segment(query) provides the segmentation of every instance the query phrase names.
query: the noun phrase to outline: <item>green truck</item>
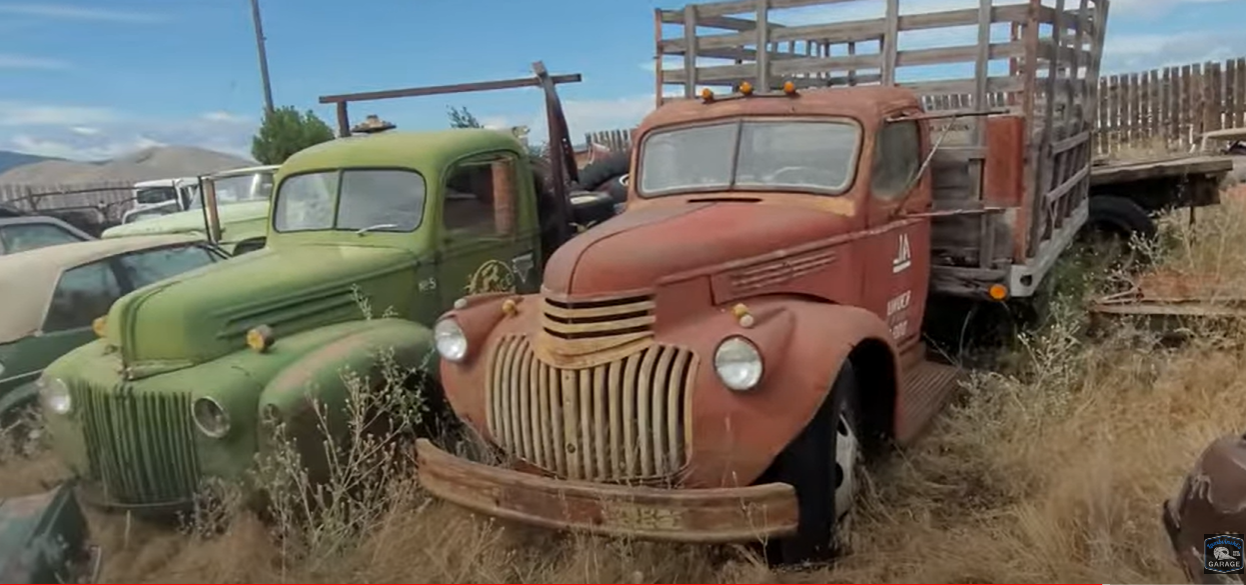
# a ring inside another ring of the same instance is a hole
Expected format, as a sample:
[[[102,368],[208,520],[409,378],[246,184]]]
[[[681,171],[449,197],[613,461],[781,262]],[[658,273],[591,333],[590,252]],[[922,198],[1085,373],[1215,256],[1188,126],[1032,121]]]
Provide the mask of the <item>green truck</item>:
[[[544,258],[574,234],[574,224],[591,224],[615,213],[609,194],[567,194],[578,177],[554,83],[579,81],[579,76],[549,76],[539,62],[534,77],[431,89],[440,93],[535,86],[545,89],[553,157],[534,160],[512,133],[481,129],[384,133],[341,138],[305,149],[288,159],[277,172],[265,248],[134,291],[115,302],[101,324],[102,337],[75,350],[48,366],[37,382],[54,451],[76,476],[84,500],[108,508],[161,513],[188,505],[204,478],[239,479],[266,444],[259,423],[282,423],[297,443],[322,451],[311,398],[331,408],[343,406],[347,391],[339,371],[376,372],[376,350],[391,350],[399,366],[419,367],[433,355],[432,321],[464,295],[492,291],[537,292]],[[348,100],[430,94],[429,87],[333,97],[343,118]],[[356,295],[364,296],[376,315],[366,321]],[[388,308],[395,317],[376,316]]]
[[[196,190],[198,195],[190,202],[190,209],[114,226],[104,231],[102,238],[112,238],[142,235],[193,233],[202,234],[233,256],[262,248],[265,243],[270,198],[273,190],[273,181],[277,165],[268,165],[228,170],[200,177]],[[213,213],[219,226],[219,233],[209,235],[207,226]]]

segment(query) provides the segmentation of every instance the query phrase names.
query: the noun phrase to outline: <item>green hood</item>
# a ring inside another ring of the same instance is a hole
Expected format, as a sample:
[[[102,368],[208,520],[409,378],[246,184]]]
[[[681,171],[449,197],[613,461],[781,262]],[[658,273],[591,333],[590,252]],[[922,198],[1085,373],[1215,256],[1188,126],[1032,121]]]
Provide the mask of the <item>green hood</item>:
[[[203,233],[205,229],[204,213],[202,209],[192,209],[132,223],[115,226],[102,232],[102,238],[123,237],[141,235],[185,233]],[[242,223],[268,219],[269,201],[249,201],[218,206],[219,219],[223,228],[222,240],[232,241],[232,236],[229,227]]]
[[[352,291],[356,285],[378,314],[390,307],[403,313],[413,298],[416,257],[406,250],[380,247],[324,245],[304,245],[287,248],[267,248],[155,283],[120,298],[110,309],[105,331],[109,345],[121,348],[124,361],[135,379],[209,361],[246,347],[245,338],[247,331],[261,324],[273,328],[276,341],[273,351],[280,351],[280,338],[311,328],[365,317]]]

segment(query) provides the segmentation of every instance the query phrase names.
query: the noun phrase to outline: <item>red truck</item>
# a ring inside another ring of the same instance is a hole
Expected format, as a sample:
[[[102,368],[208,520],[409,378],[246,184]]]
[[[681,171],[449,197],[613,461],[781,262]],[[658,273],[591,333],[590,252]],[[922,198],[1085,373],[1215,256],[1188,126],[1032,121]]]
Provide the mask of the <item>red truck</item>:
[[[1046,0],[922,14],[900,13],[900,0],[879,0],[882,18],[795,26],[771,24],[783,9],[832,4],[833,0],[745,0],[699,4],[656,13],[659,54],[684,54],[685,68],[659,72],[659,82],[683,85],[684,98],[665,100],[635,131],[626,211],[565,243],[548,259],[540,294],[498,293],[461,298],[435,325],[442,387],[456,414],[499,456],[487,463],[452,454],[452,447],[419,440],[420,481],[430,493],[480,513],[540,526],[618,536],[682,542],[760,542],[778,561],[795,562],[832,554],[852,511],[861,465],[889,444],[914,441],[949,397],[958,370],[927,358],[921,332],[930,294],[991,301],[1031,295],[1087,218],[1096,83],[1108,8],[1108,0]],[[967,47],[899,48],[900,32],[976,26],[978,43]],[[973,72],[963,79],[909,80],[906,68],[941,64]],[[683,25],[683,34],[663,38],[662,23]],[[736,60],[729,64],[701,66],[699,56]],[[993,26],[1011,27],[1005,39],[993,40]],[[728,28],[727,34],[698,34],[698,27]]]

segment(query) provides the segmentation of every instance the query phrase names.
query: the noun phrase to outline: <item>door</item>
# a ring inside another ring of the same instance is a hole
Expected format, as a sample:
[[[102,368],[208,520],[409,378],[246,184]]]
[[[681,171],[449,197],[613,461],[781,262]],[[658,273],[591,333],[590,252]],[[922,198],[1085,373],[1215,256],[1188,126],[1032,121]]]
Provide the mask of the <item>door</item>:
[[[539,273],[536,266],[539,252],[535,241],[520,229],[520,207],[530,199],[520,178],[525,176],[516,156],[509,152],[497,152],[465,158],[452,166],[446,177],[442,191],[441,234],[436,286],[441,292],[443,308],[447,308],[457,299],[467,295],[504,291],[531,292],[538,290]]]
[[[885,319],[897,346],[905,346],[919,341],[930,273],[930,218],[904,218],[904,209],[923,209],[929,199],[927,181],[917,179],[922,162],[923,138],[919,122],[910,120],[884,123],[876,134],[871,166],[870,188],[867,209],[870,232],[863,244],[869,248],[870,266],[867,270],[865,297],[869,308]]]

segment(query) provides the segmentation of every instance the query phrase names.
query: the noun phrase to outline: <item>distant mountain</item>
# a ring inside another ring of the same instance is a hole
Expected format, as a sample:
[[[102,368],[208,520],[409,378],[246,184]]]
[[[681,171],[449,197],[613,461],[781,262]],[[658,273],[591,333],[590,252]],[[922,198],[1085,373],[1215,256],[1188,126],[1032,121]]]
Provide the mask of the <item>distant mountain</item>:
[[[53,157],[47,157],[16,152],[0,150],[0,175],[12,168],[23,165],[28,164],[51,160],[60,160]]]
[[[163,146],[143,149],[108,161],[94,162],[73,161],[35,157],[31,163],[5,169],[0,164],[0,183],[37,185],[42,184],[88,184],[106,182],[132,182],[157,179],[193,176],[257,164],[253,160],[202,148],[181,146]]]

